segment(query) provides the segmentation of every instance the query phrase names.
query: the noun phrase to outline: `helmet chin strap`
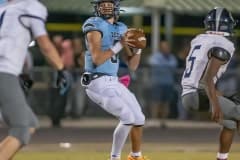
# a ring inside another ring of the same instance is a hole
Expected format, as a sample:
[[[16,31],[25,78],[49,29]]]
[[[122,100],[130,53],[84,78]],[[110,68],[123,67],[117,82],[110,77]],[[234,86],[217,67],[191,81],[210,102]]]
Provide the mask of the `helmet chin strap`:
[[[213,31],[206,31],[207,34],[211,34],[225,36],[230,36],[231,34],[227,32]]]
[[[109,15],[107,16],[102,16],[103,19],[108,20],[114,17],[114,16]]]

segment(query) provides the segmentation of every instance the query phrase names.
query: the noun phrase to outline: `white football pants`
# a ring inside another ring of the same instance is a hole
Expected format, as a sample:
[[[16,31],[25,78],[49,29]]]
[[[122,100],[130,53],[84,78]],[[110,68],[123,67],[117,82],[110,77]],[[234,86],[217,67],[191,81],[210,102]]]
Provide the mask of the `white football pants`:
[[[91,81],[91,82],[86,88],[86,92],[90,99],[94,102],[99,105],[105,110],[109,113],[119,118],[122,124],[137,125],[144,125],[145,121],[145,117],[137,100],[134,94],[128,90],[125,86],[118,81],[118,77],[108,76],[103,76],[101,77],[96,79]]]

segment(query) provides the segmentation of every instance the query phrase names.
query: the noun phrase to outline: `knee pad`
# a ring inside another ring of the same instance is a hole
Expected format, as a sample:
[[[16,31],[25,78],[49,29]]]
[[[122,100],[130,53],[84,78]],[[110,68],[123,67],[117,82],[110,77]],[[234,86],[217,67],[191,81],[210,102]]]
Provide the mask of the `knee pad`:
[[[137,126],[143,126],[145,123],[145,115],[141,112],[140,114],[136,115],[135,114],[135,118],[134,125]]]
[[[130,125],[134,124],[135,120],[135,116],[134,115],[127,105],[124,103],[123,103],[122,99],[117,96],[113,96],[115,97],[109,97],[105,98],[104,103],[103,102],[104,107],[102,108],[106,108],[107,111],[112,114],[119,118],[122,124],[129,125]]]
[[[131,125],[135,123],[135,119],[134,114],[130,111],[132,110],[127,109],[129,108],[123,107],[119,115],[120,122],[123,124],[127,125]]]
[[[222,123],[223,126],[228,129],[233,130],[237,129],[237,123],[235,121],[231,120],[223,120]]]
[[[135,119],[134,116],[134,115],[130,109],[128,107],[122,100],[119,96],[114,89],[109,89],[107,94],[99,94],[87,89],[87,93],[90,98],[91,99],[109,113],[119,118],[122,124],[127,124],[125,125],[132,124],[133,124]]]
[[[218,97],[218,98],[220,105],[222,111],[225,119],[229,119],[240,120],[240,106],[235,104],[235,103],[228,99],[224,97],[220,97],[222,96]]]
[[[31,138],[30,128],[28,127],[14,127],[16,128],[11,128],[9,131],[9,135],[14,137],[19,140],[22,145],[27,145],[29,142]]]

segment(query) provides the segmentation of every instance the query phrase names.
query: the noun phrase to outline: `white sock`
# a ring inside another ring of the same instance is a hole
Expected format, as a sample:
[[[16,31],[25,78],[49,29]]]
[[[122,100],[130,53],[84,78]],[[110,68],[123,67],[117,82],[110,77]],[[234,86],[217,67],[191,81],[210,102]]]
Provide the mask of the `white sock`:
[[[227,159],[228,157],[228,153],[219,153],[218,151],[217,156],[217,158],[220,159]]]
[[[142,153],[140,152],[131,152],[131,154],[130,152],[131,156],[136,157],[138,157],[142,156]]]
[[[129,133],[132,126],[128,125],[124,125],[120,122],[116,128],[115,129],[113,136],[113,142],[112,146],[111,157],[120,157],[122,149],[124,145]]]
[[[111,157],[111,160],[120,160],[120,157]]]

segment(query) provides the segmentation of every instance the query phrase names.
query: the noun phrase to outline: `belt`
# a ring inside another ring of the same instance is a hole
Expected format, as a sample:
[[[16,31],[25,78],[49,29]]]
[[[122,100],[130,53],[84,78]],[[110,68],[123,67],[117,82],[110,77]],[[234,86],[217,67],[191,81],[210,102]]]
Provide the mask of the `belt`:
[[[101,77],[104,76],[109,75],[104,73],[100,73],[96,72],[98,73],[91,73],[91,80],[93,80]]]
[[[92,80],[99,78],[103,76],[109,75],[105,73],[101,73],[97,72],[96,73],[84,72],[81,78],[81,82],[83,86],[89,85]]]

